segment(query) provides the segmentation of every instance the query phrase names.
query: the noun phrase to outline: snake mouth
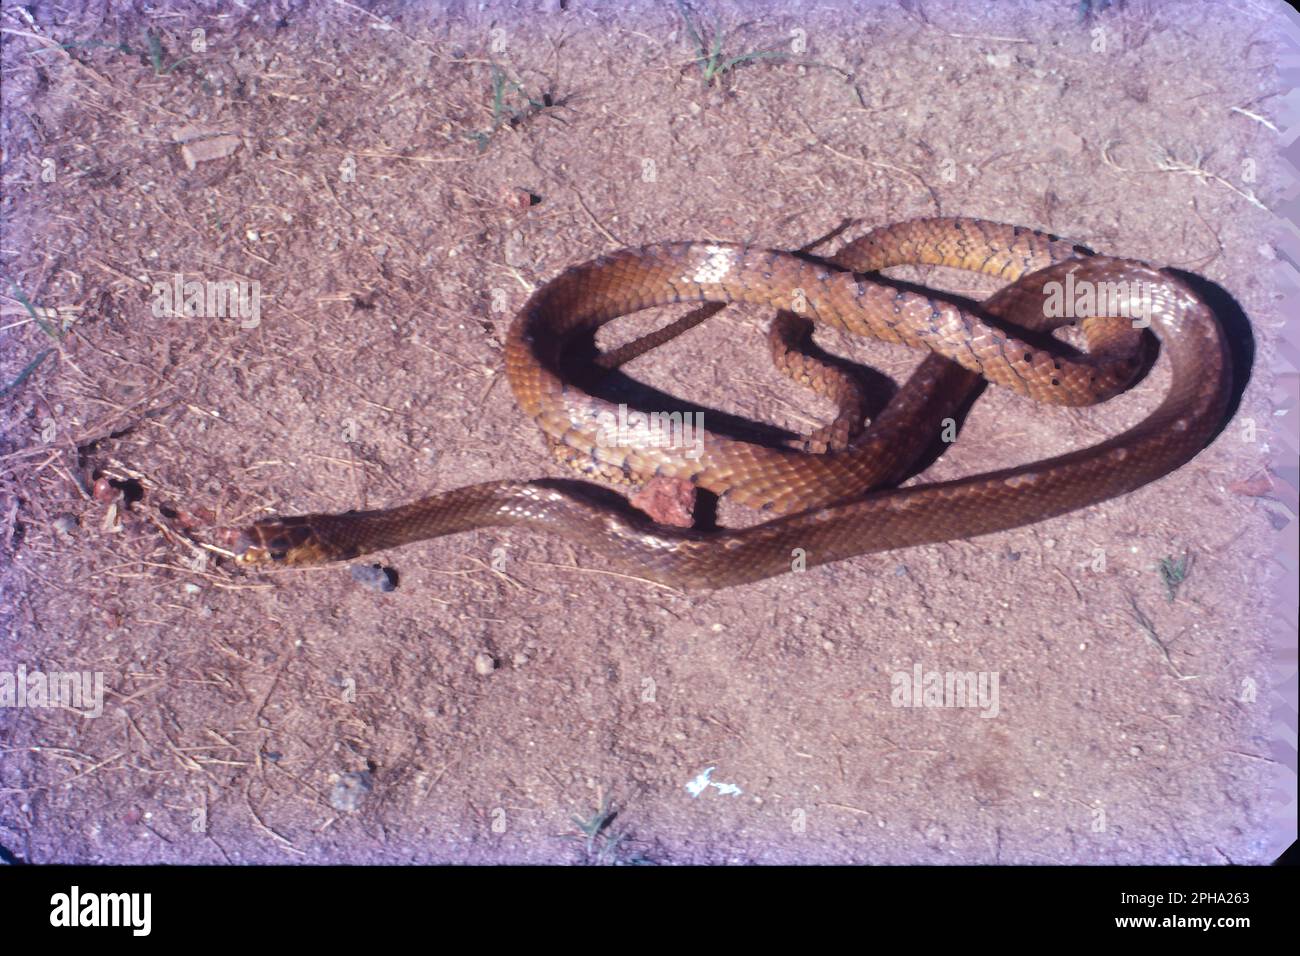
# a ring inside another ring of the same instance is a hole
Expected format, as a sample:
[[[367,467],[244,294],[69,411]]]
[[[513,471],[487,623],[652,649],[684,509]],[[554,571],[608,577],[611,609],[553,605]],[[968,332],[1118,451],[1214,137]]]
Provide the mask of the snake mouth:
[[[313,529],[300,519],[286,518],[259,521],[239,531],[234,548],[236,560],[239,564],[253,566],[274,564],[291,566],[318,563],[329,559],[324,548]]]

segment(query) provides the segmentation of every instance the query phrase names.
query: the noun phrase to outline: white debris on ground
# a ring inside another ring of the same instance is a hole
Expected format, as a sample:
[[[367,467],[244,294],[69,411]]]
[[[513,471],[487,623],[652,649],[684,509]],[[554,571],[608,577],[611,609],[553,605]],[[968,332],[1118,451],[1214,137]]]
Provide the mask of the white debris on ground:
[[[716,767],[710,766],[703,771],[695,778],[686,784],[685,788],[694,798],[698,798],[708,787],[716,788],[720,795],[740,796],[743,792],[737,785],[729,783],[719,783],[711,780],[710,776]]]

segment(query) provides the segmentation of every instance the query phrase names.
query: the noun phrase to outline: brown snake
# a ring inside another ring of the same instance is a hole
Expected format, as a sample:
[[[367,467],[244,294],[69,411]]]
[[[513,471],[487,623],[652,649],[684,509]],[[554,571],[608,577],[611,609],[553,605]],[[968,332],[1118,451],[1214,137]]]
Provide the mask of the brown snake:
[[[705,530],[665,528],[583,484],[569,481],[504,481],[471,485],[384,510],[260,520],[242,532],[236,554],[243,564],[305,564],[342,559],[427,538],[492,526],[523,526],[553,532],[592,548],[614,569],[684,589],[729,587],[812,566],[868,553],[981,535],[1035,522],[1125,494],[1174,470],[1194,457],[1218,431],[1228,406],[1231,374],[1224,331],[1212,312],[1179,278],[1136,261],[1102,256],[1031,230],[968,219],[926,219],[880,228],[841,250],[829,267],[790,254],[725,243],[670,243],[623,250],[569,269],[534,293],[511,326],[506,349],[506,371],[518,404],[543,429],[561,458],[589,472],[642,480],[654,475],[680,479],[777,516],[752,528]],[[634,432],[619,445],[602,440],[599,424],[618,409],[564,380],[559,365],[566,343],[622,314],[676,302],[753,303],[794,312],[815,322],[931,352],[870,427],[826,455],[749,443],[707,432],[698,458]],[[873,491],[898,481],[933,439],[936,429],[982,378],[1037,400],[1062,405],[1088,405],[1124,391],[1139,370],[1137,327],[1149,323],[1173,372],[1167,397],[1145,420],[1113,439],[1054,458],[950,481]],[[981,306],[986,317],[899,283],[859,274],[907,263],[949,265],[1012,280]],[[1094,289],[1102,306],[1078,318],[1089,347],[1081,355],[1050,339],[1051,329],[1074,322],[1046,305]],[[1028,329],[1025,341],[1006,329]]]

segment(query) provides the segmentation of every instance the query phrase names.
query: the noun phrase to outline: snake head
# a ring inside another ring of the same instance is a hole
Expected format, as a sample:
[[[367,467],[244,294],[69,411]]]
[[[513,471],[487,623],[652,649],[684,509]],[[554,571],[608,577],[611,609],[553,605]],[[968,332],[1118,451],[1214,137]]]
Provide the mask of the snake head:
[[[320,563],[330,559],[311,524],[309,515],[261,520],[239,531],[234,549],[238,563],[257,566],[273,564],[291,566]]]

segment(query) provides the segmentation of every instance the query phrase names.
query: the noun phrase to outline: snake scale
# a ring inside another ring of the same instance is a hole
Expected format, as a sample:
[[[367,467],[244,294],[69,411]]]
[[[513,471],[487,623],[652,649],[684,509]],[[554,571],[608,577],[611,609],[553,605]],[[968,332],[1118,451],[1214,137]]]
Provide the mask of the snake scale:
[[[532,294],[509,330],[505,369],[519,407],[540,426],[561,459],[589,474],[680,480],[765,511],[770,520],[745,529],[679,529],[660,526],[602,489],[572,480],[502,481],[470,485],[383,510],[262,519],[242,531],[236,553],[243,564],[313,564],[478,528],[516,526],[551,532],[580,543],[599,555],[605,567],[683,589],[719,589],[869,553],[988,534],[1049,518],[1131,492],[1187,463],[1216,435],[1227,409],[1232,377],[1224,331],[1210,309],[1181,279],[1138,261],[1105,256],[1030,229],[962,218],[916,220],[876,229],[825,261],[725,242],[679,242],[624,249],[567,270]],[[560,360],[568,343],[619,316],[653,306],[690,302],[758,304],[793,313],[808,321],[923,350],[928,355],[871,425],[822,455],[707,433],[696,458],[636,433],[605,441],[598,425],[618,408],[565,380]],[[1139,328],[1150,326],[1171,369],[1170,388],[1160,405],[1138,425],[1099,444],[1046,460],[953,480],[892,488],[933,440],[939,425],[983,379],[1042,403],[1079,406],[1104,400],[1126,389],[1140,369]],[[974,311],[935,293],[866,273],[910,263],[952,266],[998,276],[1009,282]],[[1097,290],[1090,315],[1060,309],[1062,290]],[[1080,353],[1049,337],[1052,329],[1077,322],[1088,344]]]

